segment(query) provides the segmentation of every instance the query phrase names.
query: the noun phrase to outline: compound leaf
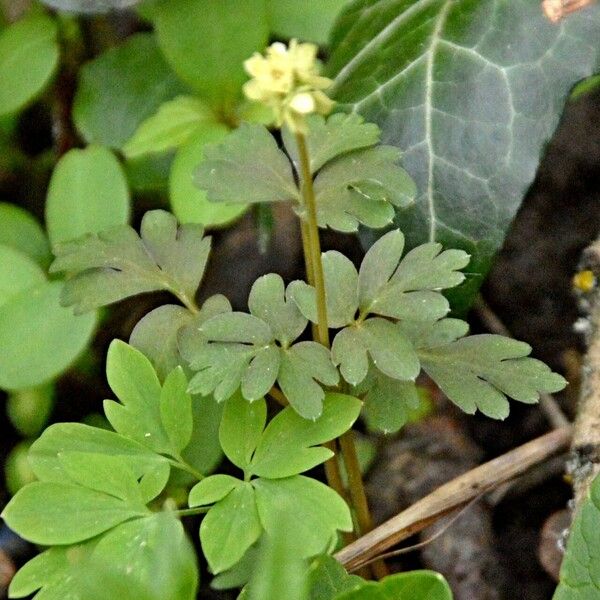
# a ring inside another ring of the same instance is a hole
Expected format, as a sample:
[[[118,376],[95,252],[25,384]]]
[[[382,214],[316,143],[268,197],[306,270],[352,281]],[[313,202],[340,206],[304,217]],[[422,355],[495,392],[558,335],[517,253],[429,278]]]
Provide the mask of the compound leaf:
[[[287,157],[278,147],[274,138],[263,125],[243,123],[239,128],[230,134],[222,143],[204,146],[204,159],[198,167],[195,174],[195,183],[202,189],[207,190],[208,201],[221,202],[238,202],[249,203],[300,200],[299,192],[293,177],[291,165]]]
[[[210,238],[203,237],[203,227],[191,224],[178,226],[175,218],[165,211],[156,210],[145,213],[141,226],[141,237],[130,227],[122,226],[59,245],[55,250],[57,257],[51,267],[51,272],[67,271],[75,274],[66,282],[63,297],[65,304],[74,306],[77,314],[144,292],[163,290],[171,291],[187,303],[191,303],[204,272],[210,248]]]
[[[283,409],[269,424],[262,434],[250,465],[251,472],[256,475],[268,478],[284,478],[306,471],[323,462],[332,456],[332,452],[320,445],[345,433],[357,419],[362,405],[360,401],[354,397],[329,391],[324,397],[322,414],[314,421],[302,418],[290,407]]]

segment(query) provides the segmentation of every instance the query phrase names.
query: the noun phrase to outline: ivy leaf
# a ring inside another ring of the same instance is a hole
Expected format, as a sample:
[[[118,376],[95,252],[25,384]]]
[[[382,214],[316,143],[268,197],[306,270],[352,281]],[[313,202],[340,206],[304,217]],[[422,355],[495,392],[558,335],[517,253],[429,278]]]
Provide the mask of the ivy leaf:
[[[527,344],[497,335],[483,334],[470,336],[445,344],[419,348],[418,353],[424,370],[454,403],[467,413],[472,414],[478,409],[484,414],[492,418],[503,419],[508,415],[509,407],[507,396],[524,403],[534,403],[538,401],[540,392],[552,393],[563,389],[566,384],[564,378],[553,372],[541,361],[527,357],[532,348]]]
[[[252,481],[256,494],[256,504],[261,523],[268,535],[274,535],[281,520],[286,522],[286,535],[297,541],[299,556],[307,558],[331,549],[337,538],[337,531],[351,531],[353,526],[350,511],[343,499],[333,490],[326,485],[316,480],[299,475],[277,480],[259,478]]]
[[[369,364],[369,356],[378,370],[389,377],[405,381],[414,381],[420,371],[419,359],[410,340],[396,324],[384,319],[374,317],[341,330],[334,339],[332,346],[332,359],[335,365],[339,365],[341,374],[347,382],[353,385],[359,384],[367,375]]]
[[[234,489],[208,511],[200,526],[200,537],[202,549],[212,573],[217,574],[231,567],[241,559],[249,547],[256,542],[262,532],[262,528],[258,515],[254,490],[251,483],[243,483]]]
[[[375,368],[370,368],[368,375],[355,392],[364,396],[364,416],[370,429],[378,430],[387,433],[395,432],[405,425],[409,418],[411,411],[417,410],[420,405],[420,401],[416,385],[411,381],[401,381],[390,377]]]
[[[600,541],[597,536],[600,529],[600,477],[596,477],[592,483],[588,497],[584,500],[576,514],[570,529],[567,547],[560,572],[560,582],[552,600],[585,600],[592,599],[597,596],[600,589],[600,582],[598,578],[598,569]]]
[[[217,474],[208,477],[202,480],[193,487],[189,494],[188,502],[190,507],[205,506],[217,502],[221,500],[234,489],[243,484],[241,480],[235,478],[229,475],[221,474]]]
[[[398,150],[389,146],[380,146],[362,150],[358,150],[340,157],[326,165],[315,178],[314,187],[316,197],[318,226],[327,227],[343,232],[357,231],[359,223],[374,228],[380,228],[391,223],[394,217],[394,207],[404,208],[411,204],[416,192],[413,182],[405,171],[397,165],[400,155]]]
[[[119,340],[114,340],[108,349],[106,373],[109,385],[121,403],[110,400],[104,400],[104,410],[108,420],[117,432],[133,439],[159,453],[172,452],[171,443],[162,425],[161,412],[161,386],[156,373],[149,360],[139,351]]]
[[[379,127],[372,123],[365,123],[362,117],[356,114],[335,113],[326,119],[319,115],[307,116],[308,133],[306,135],[306,142],[310,163],[311,174],[317,173],[326,163],[339,156],[355,150],[373,146],[379,142],[380,134]],[[296,171],[300,172],[297,146],[294,134],[287,128],[283,128],[283,137],[286,150],[296,166]]]
[[[414,208],[397,213],[397,224],[410,233],[409,248],[425,242],[440,242],[446,247],[461,247],[473,255],[470,281],[454,294],[466,309],[476,292],[536,172],[543,147],[557,125],[567,95],[575,83],[599,70],[600,6],[591,6],[570,15],[557,26],[546,18],[537,3],[484,0],[479,2],[435,0],[430,2],[412,3],[367,0],[352,4],[338,20],[332,36],[332,53],[328,66],[336,76],[332,96],[348,110],[359,113],[381,126],[383,140],[404,150],[404,164],[417,183],[419,191]]]
[[[329,392],[325,395],[322,414],[314,421],[302,418],[289,406],[272,419],[260,438],[250,465],[250,471],[255,475],[268,478],[285,478],[308,470],[330,458],[334,453],[320,445],[337,437],[348,431],[358,417],[362,404],[358,399],[347,395]]]
[[[131,518],[146,516],[148,512],[144,507],[134,505],[107,494],[75,485],[46,482],[34,482],[19,490],[4,509],[2,517],[10,527],[20,535],[33,543],[44,545],[71,544],[89,539]]]
[[[224,452],[228,459],[239,468],[246,471],[250,463],[252,456],[263,433],[267,416],[266,402],[262,398],[250,403],[237,392],[225,402],[225,407],[219,431],[219,439]]]
[[[180,365],[174,369],[165,379],[160,395],[160,414],[162,423],[175,455],[179,454],[191,441],[193,429],[192,398],[187,392],[188,381]]]
[[[263,125],[243,123],[240,127],[230,134],[222,143],[204,146],[204,159],[196,170],[195,181],[199,188],[207,190],[207,199],[216,202],[240,202],[249,203],[300,200],[299,192],[293,177],[291,165],[287,157],[278,147],[274,138]]]
[[[73,119],[80,134],[89,143],[120,149],[132,136],[140,124],[149,117],[166,101],[187,91],[167,64],[152,34],[142,33],[128,37],[123,43],[106,51],[83,66],[79,74],[79,83],[73,104]]]
[[[96,233],[128,222],[130,210],[129,192],[124,172],[119,162],[109,150],[100,146],[90,146],[84,149],[72,149],[60,158],[52,174],[48,190],[45,209],[46,222],[49,236],[52,246],[77,238],[88,233]]]
[[[75,274],[65,284],[63,300],[68,305],[74,305],[76,314],[118,301],[130,296],[145,292],[163,290],[171,291],[191,303],[204,272],[210,248],[210,238],[204,238],[202,226],[190,224],[177,227],[176,219],[166,211],[156,210],[145,213],[141,226],[141,237],[130,227],[124,226],[62,244],[55,249],[57,257],[51,267],[51,272],[67,271]]]
[[[0,35],[0,80],[2,84],[0,92],[0,115],[14,113],[35,98],[49,82],[59,62],[59,48],[57,40],[58,29],[54,20],[43,14],[35,14],[19,21],[5,28]]]
[[[142,122],[131,138],[123,147],[123,151],[128,158],[133,158],[150,153],[158,153],[177,148],[188,141],[201,124],[209,122],[216,122],[216,118],[211,108],[200,99],[192,96],[179,96],[162,104],[156,113]]]

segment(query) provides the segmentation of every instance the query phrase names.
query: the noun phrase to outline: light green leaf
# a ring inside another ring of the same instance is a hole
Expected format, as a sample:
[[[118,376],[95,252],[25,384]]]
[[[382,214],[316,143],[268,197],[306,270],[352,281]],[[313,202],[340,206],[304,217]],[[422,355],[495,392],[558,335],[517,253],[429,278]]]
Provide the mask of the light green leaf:
[[[342,565],[335,559],[331,556],[325,555],[321,555],[311,562],[308,574],[309,587],[310,589],[309,600],[331,600],[336,597],[340,592],[352,590],[364,584],[365,580],[360,576],[348,574]]]
[[[55,396],[55,388],[54,384],[47,384],[32,388],[18,390],[8,395],[6,406],[6,413],[13,427],[21,434],[25,437],[36,437],[45,426],[54,406]]]
[[[0,307],[0,346],[3,350],[0,354],[0,389],[15,390],[33,387],[51,380],[67,369],[88,344],[96,325],[96,317],[95,313],[75,317],[71,310],[61,306],[59,302],[64,283],[56,281],[41,284],[22,291]]]
[[[154,470],[160,465],[165,465],[168,473],[168,460],[138,443],[111,431],[77,423],[61,423],[52,425],[45,430],[41,436],[33,444],[29,453],[29,460],[36,475],[41,481],[61,483],[68,480],[68,476],[58,455],[75,452],[95,455],[100,454],[116,458],[123,464],[127,465],[134,473],[137,479]]]
[[[192,302],[199,283],[203,276],[210,248],[210,238],[203,237],[203,227],[191,224],[178,227],[176,220],[171,214],[161,210],[146,212],[141,224],[141,238],[131,227],[123,226],[59,245],[55,250],[57,257],[51,267],[51,273],[64,271],[75,274],[66,283],[62,299],[66,305],[74,305],[77,314],[144,292],[163,290],[171,291],[188,304]]]
[[[82,67],[73,108],[73,118],[78,130],[87,142],[119,149],[129,140],[142,122],[153,114],[166,101],[187,91],[166,63],[152,35],[143,33],[131,36],[118,46],[108,50]]]
[[[285,521],[286,535],[297,542],[299,556],[307,558],[331,549],[337,538],[337,531],[351,531],[353,526],[349,508],[336,492],[321,482],[299,475],[289,478],[273,480],[260,478],[252,481],[256,494],[256,504],[262,525],[269,535],[274,535],[281,520]]]
[[[545,364],[540,361],[526,357],[532,349],[527,344],[497,335],[484,334],[469,336],[447,344],[419,349],[418,353],[424,370],[454,403],[467,413],[472,414],[478,409],[484,414],[492,418],[503,419],[508,415],[509,405],[506,396],[525,403],[534,403],[538,401],[540,392],[555,392],[565,388],[566,382],[563,377],[551,371]]]
[[[163,427],[170,441],[174,454],[179,454],[191,441],[193,429],[192,398],[187,392],[188,381],[181,366],[177,366],[165,379],[160,395],[160,414]]]
[[[96,233],[111,227],[128,223],[130,208],[130,201],[128,188],[124,173],[118,161],[110,151],[100,146],[90,146],[85,149],[73,149],[61,157],[54,170],[49,185],[45,211],[48,233],[53,246],[82,236],[88,233]]]
[[[179,96],[174,99],[163,103],[155,114],[142,122],[132,137],[123,147],[123,151],[128,158],[132,158],[149,153],[158,153],[177,148],[186,143],[201,125],[208,122],[215,122],[216,117],[212,110],[199,98],[191,96]]]
[[[3,470],[7,492],[11,495],[16,494],[19,489],[36,480],[35,474],[34,474],[28,459],[28,451],[31,444],[28,440],[23,440],[12,447],[5,460]]]
[[[54,20],[42,14],[35,14],[16,22],[4,29],[0,35],[0,80],[2,84],[0,91],[0,115],[10,114],[18,110],[38,96],[48,83],[57,67],[59,59],[59,49],[57,41],[57,27]]]
[[[369,372],[369,376],[360,384],[357,394],[364,394],[364,415],[369,428],[387,433],[397,432],[409,419],[411,412],[417,410],[420,405],[420,401],[416,385],[411,381],[400,381],[387,376],[373,367]]]
[[[118,457],[109,455],[75,451],[58,453],[58,458],[66,474],[72,482],[87,488],[113,496],[134,506],[139,505],[141,510],[145,503],[133,469]]]
[[[152,7],[151,16],[161,48],[166,58],[181,78],[203,96],[219,107],[230,107],[240,93],[241,86],[245,79],[242,63],[255,51],[261,51],[268,42],[268,27],[263,0],[246,0],[242,3],[235,0],[203,0],[202,4],[194,0],[170,0]]]
[[[372,123],[364,123],[362,116],[355,114],[335,113],[326,119],[319,115],[312,115],[307,117],[308,133],[305,135],[311,170],[313,174],[320,170],[324,165],[336,157],[354,150],[370,147],[379,142],[380,132],[378,126]],[[283,137],[286,150],[294,163],[298,172],[300,171],[296,140],[289,128],[283,128]]]
[[[329,251],[322,254],[322,260],[325,282],[325,288],[327,307],[327,320],[330,328],[337,328],[342,327],[354,321],[358,307],[358,295],[357,291],[358,275],[352,262],[342,254],[336,251]],[[291,296],[299,307],[302,314],[314,323],[318,321],[316,294],[315,288],[301,281],[293,281],[289,287]]]
[[[160,379],[164,380],[169,373],[176,367],[185,364],[179,353],[177,344],[178,334],[181,329],[193,321],[193,316],[189,310],[177,305],[163,305],[146,314],[135,326],[129,338],[129,344],[139,350],[150,359]]]
[[[203,506],[215,503],[221,500],[234,489],[244,483],[240,480],[228,475],[222,474],[218,474],[206,478],[195,485],[190,492],[188,502],[190,507]]]
[[[0,244],[0,305],[4,304],[20,292],[46,282],[46,277],[40,266],[32,259],[22,252],[6,245]]]
[[[33,543],[44,545],[71,544],[91,538],[129,519],[147,514],[147,510],[129,504],[110,495],[74,485],[46,482],[34,482],[21,489],[11,500],[4,510],[2,516],[8,525],[21,536]]]
[[[419,360],[411,342],[397,325],[387,320],[376,317],[346,328],[337,334],[332,345],[332,357],[334,364],[339,365],[342,376],[352,385],[357,385],[366,377],[368,369],[368,355],[379,371],[392,378],[407,381],[414,381],[421,370]]]
[[[251,314],[268,324],[272,332],[272,336],[281,343],[283,347],[287,347],[302,334],[306,327],[308,321],[302,315],[294,302],[289,300],[289,296],[286,292],[283,280],[279,275],[271,273],[258,278],[254,283],[251,289],[248,301],[248,306]]]
[[[237,311],[219,314],[209,319],[198,328],[201,333],[210,341],[228,343],[242,343],[262,346],[270,343],[273,339],[273,334],[269,326],[261,319],[251,314]]]
[[[265,427],[267,412],[266,402],[262,398],[250,403],[237,393],[226,401],[219,432],[219,439],[224,452],[230,461],[244,471],[247,469]]]
[[[419,192],[413,209],[398,212],[397,223],[407,234],[409,248],[425,242],[440,242],[446,247],[460,247],[473,255],[468,284],[452,294],[461,300],[461,309],[466,308],[474,296],[536,172],[542,150],[557,125],[567,96],[574,83],[598,71],[600,64],[600,6],[594,5],[567,16],[558,26],[545,17],[538,3],[507,0],[429,0],[417,2],[367,0],[350,5],[334,27],[329,72],[337,74],[332,94],[347,110],[357,112],[381,126],[384,141],[405,151],[403,162],[416,181]]]
[[[304,419],[290,407],[285,408],[271,420],[261,437],[250,465],[251,472],[256,475],[269,478],[285,478],[310,469],[330,458],[334,453],[320,445],[345,433],[357,419],[362,406],[361,402],[354,397],[329,391],[324,397],[322,414],[314,421]]]
[[[202,189],[207,190],[207,199],[214,202],[242,202],[247,203],[289,201],[300,201],[300,194],[293,177],[291,165],[288,158],[278,147],[274,138],[263,125],[243,123],[239,128],[227,136],[222,143],[204,146],[204,159],[195,172],[195,183]]]
[[[389,146],[380,146],[352,152],[340,157],[326,165],[317,176],[314,183],[317,205],[317,219],[320,227],[329,227],[342,232],[357,231],[359,223],[374,228],[380,228],[392,222],[394,215],[394,206],[404,208],[412,202],[415,194],[414,183],[403,169],[397,165],[400,155],[399,151]]]
[[[109,400],[104,400],[104,410],[107,418],[116,431],[150,448],[156,452],[172,452],[171,443],[163,426],[161,416],[161,401],[162,389],[156,373],[150,362],[142,353],[120,340],[113,340],[108,350],[106,370],[108,383],[121,403]]]
[[[206,144],[220,142],[228,135],[229,129],[223,124],[207,122],[196,129],[187,142],[180,147],[175,157],[169,179],[169,193],[171,208],[181,223],[197,223],[210,227],[225,226],[245,213],[249,208],[243,197],[237,198],[235,203],[219,202],[210,202],[205,191],[199,188],[194,182],[194,175],[198,167],[204,159],[204,148]]]
[[[281,363],[277,380],[282,391],[296,412],[306,419],[316,419],[321,415],[323,398],[326,394],[318,383],[328,386],[336,386],[339,380],[339,374],[332,362],[331,354],[327,348],[315,342],[306,341],[297,343],[281,353]]]
[[[575,516],[570,529],[566,551],[560,571],[560,582],[552,600],[592,600],[597,597],[600,591],[600,476],[596,477],[592,483],[588,496],[581,505]]]
[[[256,505],[254,489],[250,483],[242,483],[211,508],[203,519],[200,528],[200,538],[203,552],[208,562],[211,572],[217,574],[231,567],[239,561],[250,546],[260,537],[262,530]]]
[[[44,269],[48,267],[51,261],[51,254],[47,238],[42,228],[38,222],[30,213],[18,206],[0,201],[0,244],[5,245],[22,252],[34,260]]]
[[[398,325],[402,330],[411,340],[415,348],[432,348],[438,346],[449,344],[466,335],[469,329],[469,325],[464,321],[452,318],[447,318],[432,322],[404,321]]]

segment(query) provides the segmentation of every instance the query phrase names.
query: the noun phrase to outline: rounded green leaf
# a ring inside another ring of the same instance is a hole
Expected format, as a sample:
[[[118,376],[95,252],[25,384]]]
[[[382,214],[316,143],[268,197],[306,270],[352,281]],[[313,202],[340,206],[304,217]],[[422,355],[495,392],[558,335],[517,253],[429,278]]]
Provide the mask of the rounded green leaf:
[[[138,34],[128,38],[124,43],[105,52],[82,68],[80,72],[80,80],[73,107],[73,117],[78,130],[88,143],[96,143],[114,148],[121,148],[132,136],[142,121],[154,114],[162,103],[180,94],[185,93],[185,89],[166,63],[151,34]]]
[[[268,41],[268,28],[264,0],[202,0],[170,0],[152,7],[151,14],[161,48],[169,62],[181,78],[198,92],[218,105],[229,105],[239,94],[241,86],[245,79],[243,63],[253,52],[262,50]]]
[[[30,445],[30,441],[24,441],[13,447],[5,461],[4,470],[6,485],[10,494],[13,495],[20,489],[26,485],[36,480],[36,478],[28,459],[28,450]]]
[[[46,281],[46,278],[41,268],[33,260],[23,253],[8,246],[0,244],[0,306],[4,304],[20,292],[31,287]]]
[[[61,306],[59,300],[63,282],[52,282],[41,284],[21,292],[0,307],[0,388],[12,390],[33,387],[50,380],[66,369],[87,345],[93,333],[96,322],[96,314],[92,312],[81,316],[74,316],[72,310]]]
[[[43,14],[37,14],[7,27],[0,35],[0,97],[0,115],[11,113],[21,108],[32,100],[39,94],[49,81],[58,63],[59,49],[57,42],[57,27],[53,20]]]
[[[97,233],[117,225],[126,224],[129,218],[130,206],[129,192],[124,172],[115,156],[108,149],[98,146],[91,146],[85,149],[73,149],[62,157],[55,168],[50,182],[46,204],[46,221],[50,240],[53,245],[79,237],[87,233]]]
[[[6,406],[7,414],[12,425],[24,436],[35,436],[44,428],[54,405],[54,385],[50,384],[46,384],[38,387],[20,390],[12,393],[8,397]]]
[[[48,267],[51,261],[50,249],[47,238],[42,228],[35,218],[28,212],[20,207],[9,203],[0,203],[0,243],[22,252],[34,260],[44,268]]]
[[[200,223],[206,226],[217,226],[226,225],[243,214],[248,210],[249,204],[208,202],[205,191],[198,188],[193,181],[194,172],[203,159],[203,151],[205,144],[218,142],[225,138],[229,130],[224,125],[216,123],[205,123],[199,127],[190,140],[178,150],[171,170],[170,181],[170,199],[172,210],[181,223]]]
[[[242,484],[242,481],[226,474],[218,474],[206,478],[195,485],[190,492],[188,502],[190,507],[203,506],[208,505],[221,500],[234,489]]]

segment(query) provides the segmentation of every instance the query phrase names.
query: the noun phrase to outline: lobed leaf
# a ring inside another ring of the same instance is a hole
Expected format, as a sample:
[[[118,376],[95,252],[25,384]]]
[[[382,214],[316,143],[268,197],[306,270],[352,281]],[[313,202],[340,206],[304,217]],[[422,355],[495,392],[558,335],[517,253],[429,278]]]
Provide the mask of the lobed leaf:
[[[192,488],[189,494],[188,502],[190,507],[203,506],[215,503],[221,500],[234,489],[244,483],[240,480],[229,475],[221,474],[216,474],[203,479]]]
[[[162,424],[170,443],[173,453],[178,454],[187,447],[192,438],[193,428],[192,397],[187,393],[188,382],[182,367],[178,366],[166,377],[160,393],[160,415]]]
[[[204,273],[210,247],[210,238],[204,238],[202,226],[189,224],[178,227],[175,218],[165,211],[157,210],[145,213],[141,226],[141,237],[131,227],[123,226],[59,245],[56,249],[57,258],[51,266],[51,272],[66,271],[74,275],[66,282],[62,300],[65,304],[74,305],[77,314],[144,292],[163,290],[171,291],[187,302],[192,302],[199,283]]]

